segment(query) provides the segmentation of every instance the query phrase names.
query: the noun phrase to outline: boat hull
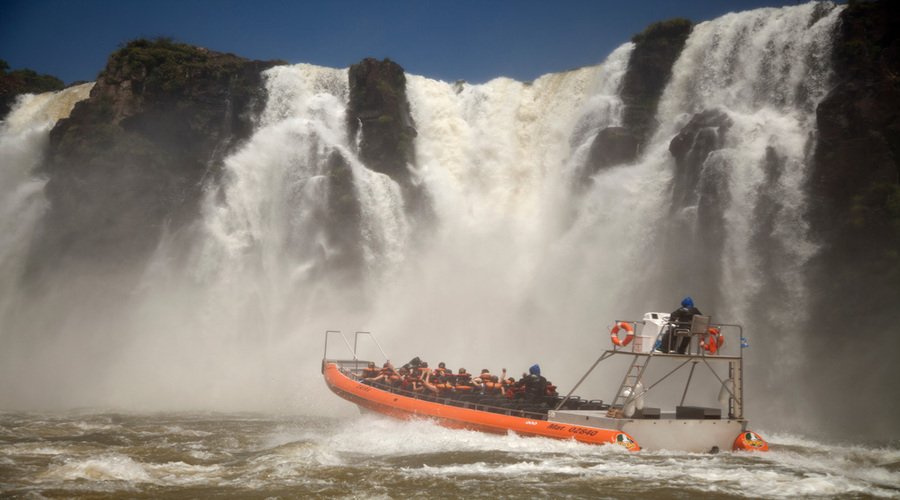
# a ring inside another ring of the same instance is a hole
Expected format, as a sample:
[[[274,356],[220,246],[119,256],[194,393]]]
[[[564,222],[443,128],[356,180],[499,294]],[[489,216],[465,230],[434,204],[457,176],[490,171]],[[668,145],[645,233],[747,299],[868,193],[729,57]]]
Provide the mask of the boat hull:
[[[457,429],[465,429],[498,434],[505,434],[512,432],[524,436],[536,436],[560,439],[573,439],[580,442],[595,444],[619,444],[634,452],[641,448],[628,433],[618,429],[601,428],[508,415],[446,405],[396,394],[362,383],[349,377],[340,371],[334,363],[326,363],[323,373],[328,387],[337,395],[363,408],[396,418],[405,420],[420,419],[429,419],[442,426]]]
[[[736,449],[735,438],[747,429],[747,421],[727,419],[677,419],[674,414],[664,415],[659,419],[644,419],[612,418],[606,417],[605,412],[587,411],[561,411],[551,413],[550,420],[616,429],[628,434],[640,443],[644,450],[669,450],[701,453]]]

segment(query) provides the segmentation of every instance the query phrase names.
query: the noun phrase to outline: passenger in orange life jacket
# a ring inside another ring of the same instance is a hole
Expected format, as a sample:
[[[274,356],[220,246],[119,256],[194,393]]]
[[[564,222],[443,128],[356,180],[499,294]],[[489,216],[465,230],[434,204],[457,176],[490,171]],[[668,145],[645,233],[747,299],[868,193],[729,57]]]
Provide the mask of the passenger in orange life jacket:
[[[472,383],[476,389],[483,393],[485,389],[485,382],[490,380],[491,375],[488,369],[482,369],[481,373],[479,376],[472,379]]]
[[[439,362],[438,368],[437,368],[432,371],[436,374],[448,375],[452,375],[452,370],[446,368],[446,364],[443,362]]]
[[[498,395],[503,394],[503,385],[499,377],[495,375],[492,375],[490,380],[485,383],[485,390],[486,394],[494,395]]]
[[[509,378],[501,380],[502,391],[508,398],[513,399],[515,396],[515,380],[513,377],[509,377]]]
[[[490,389],[497,388],[494,384],[498,383],[498,379],[496,376],[492,376],[488,369],[483,369],[480,375],[472,381],[476,388],[480,388],[481,392],[491,393]],[[506,372],[506,368],[502,368],[502,376],[505,377]]]
[[[424,388],[436,395],[445,392],[454,390],[453,384],[449,381],[447,376],[436,372],[431,375],[430,380],[426,379],[423,383]]]
[[[375,363],[370,361],[368,364],[367,368],[364,369],[362,373],[362,378],[367,379],[373,379],[379,375],[380,371],[376,366]]]
[[[456,390],[460,392],[471,392],[474,388],[472,384],[471,375],[465,370],[467,369],[461,367],[458,371],[458,373],[455,377],[455,382]]]
[[[376,377],[372,379],[372,382],[380,382],[389,385],[394,385],[394,382],[400,380],[400,376],[398,372],[394,369],[393,365],[389,362],[384,363],[383,367],[380,372]]]
[[[431,371],[428,367],[428,362],[421,362],[417,368],[413,372],[414,377],[422,381],[426,381],[428,377],[431,373]]]
[[[412,376],[408,368],[404,366],[400,368],[398,372],[399,380],[399,389],[406,391],[415,391],[416,387],[416,378]]]

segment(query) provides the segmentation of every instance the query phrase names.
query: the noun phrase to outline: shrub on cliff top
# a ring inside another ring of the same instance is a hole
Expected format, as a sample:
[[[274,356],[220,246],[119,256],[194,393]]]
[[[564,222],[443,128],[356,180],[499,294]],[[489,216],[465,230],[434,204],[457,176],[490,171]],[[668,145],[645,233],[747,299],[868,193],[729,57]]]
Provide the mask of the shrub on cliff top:
[[[667,20],[654,23],[648,26],[643,32],[633,35],[631,41],[638,45],[649,43],[660,43],[667,44],[671,42],[676,42],[682,45],[690,33],[693,24],[690,20],[682,18],[674,18]]]
[[[153,39],[138,39],[127,42],[124,46],[112,54],[105,70],[100,75],[113,81],[134,80],[142,82],[146,90],[171,92],[181,90],[191,78],[202,74],[218,78],[229,76],[239,68],[239,62],[247,61],[233,54],[223,54],[176,41],[170,37],[157,37]]]
[[[7,71],[11,68],[5,60],[0,59],[0,94],[11,94],[38,93],[62,90],[65,86],[63,81],[55,76],[44,74],[40,74],[33,70],[27,68],[19,70]]]

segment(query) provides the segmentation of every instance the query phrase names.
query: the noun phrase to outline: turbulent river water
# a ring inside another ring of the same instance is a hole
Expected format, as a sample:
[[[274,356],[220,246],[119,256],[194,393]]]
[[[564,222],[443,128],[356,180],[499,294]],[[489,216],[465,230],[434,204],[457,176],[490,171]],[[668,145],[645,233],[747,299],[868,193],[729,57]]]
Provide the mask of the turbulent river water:
[[[0,497],[9,498],[407,498],[438,495],[447,498],[826,498],[900,498],[900,447],[841,442],[837,439],[813,440],[785,434],[766,435],[773,449],[767,453],[721,453],[716,455],[663,452],[628,452],[616,445],[596,446],[539,438],[523,438],[444,429],[425,422],[403,422],[373,415],[347,415],[333,418],[239,413],[120,413],[83,410],[66,412],[0,412]]]

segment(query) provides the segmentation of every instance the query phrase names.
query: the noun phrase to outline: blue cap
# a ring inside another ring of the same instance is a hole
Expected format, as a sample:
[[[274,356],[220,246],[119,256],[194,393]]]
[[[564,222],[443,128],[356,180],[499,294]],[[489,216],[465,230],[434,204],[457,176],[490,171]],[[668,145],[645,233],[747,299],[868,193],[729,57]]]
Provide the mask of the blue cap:
[[[540,375],[540,368],[538,364],[535,364],[529,368],[529,372],[532,374]]]
[[[681,303],[682,308],[683,307],[691,307],[694,305],[693,301],[690,297],[686,297]]]

